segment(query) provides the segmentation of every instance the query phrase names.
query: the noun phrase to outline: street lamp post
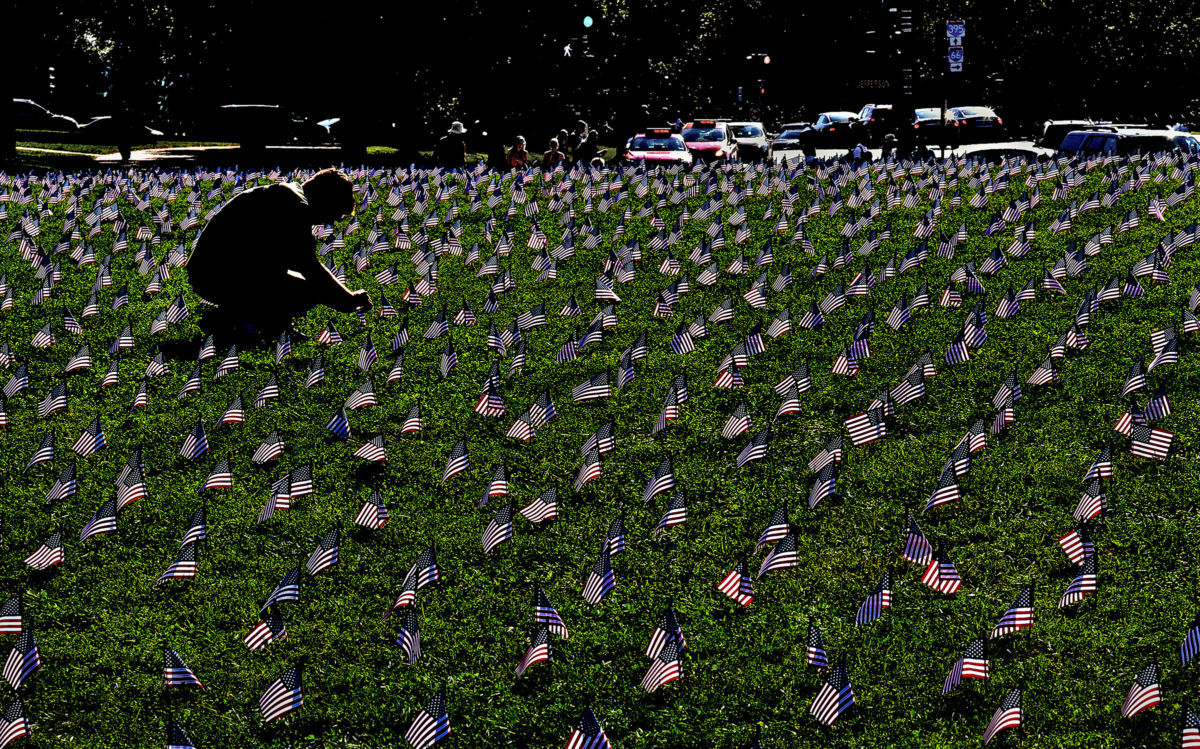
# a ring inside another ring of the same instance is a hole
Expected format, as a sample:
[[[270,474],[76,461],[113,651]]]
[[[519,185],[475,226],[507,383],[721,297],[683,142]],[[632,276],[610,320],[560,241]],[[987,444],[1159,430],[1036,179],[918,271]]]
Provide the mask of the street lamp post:
[[[753,64],[760,61],[764,67],[760,77],[757,77],[756,83],[757,95],[757,108],[759,112],[758,118],[762,118],[762,113],[766,92],[766,66],[770,66],[771,58],[769,54],[764,52],[754,52],[746,55],[746,60]],[[739,85],[739,96],[741,89]]]

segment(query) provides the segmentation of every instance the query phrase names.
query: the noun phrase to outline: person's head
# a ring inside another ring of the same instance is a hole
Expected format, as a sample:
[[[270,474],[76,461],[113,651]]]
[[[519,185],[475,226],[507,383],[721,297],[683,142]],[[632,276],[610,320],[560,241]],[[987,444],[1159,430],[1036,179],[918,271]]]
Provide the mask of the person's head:
[[[587,122],[580,120],[576,124],[576,132],[577,132],[583,135],[587,135],[589,131]]]
[[[453,121],[447,132],[450,137],[464,138],[467,131],[466,129],[460,121]]]
[[[594,144],[598,142],[598,131],[592,131],[588,132],[587,131],[586,140],[589,143]]]
[[[549,142],[549,149],[552,151],[559,149],[559,138],[551,138]]]
[[[565,129],[561,129],[558,135],[558,139],[559,143],[566,143],[569,136],[569,132]]]
[[[353,212],[355,205],[352,182],[347,176],[335,169],[326,169],[319,172],[303,183],[302,188],[310,210],[314,224],[330,224]]]
[[[514,148],[519,151],[525,150],[526,141],[524,137],[520,135],[517,135]]]

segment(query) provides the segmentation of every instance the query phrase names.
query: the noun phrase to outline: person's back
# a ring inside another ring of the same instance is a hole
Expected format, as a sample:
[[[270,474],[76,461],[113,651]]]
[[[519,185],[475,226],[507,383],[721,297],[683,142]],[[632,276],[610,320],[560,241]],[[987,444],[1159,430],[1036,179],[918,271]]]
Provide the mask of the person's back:
[[[262,277],[287,274],[289,257],[283,249],[312,243],[311,223],[307,223],[308,204],[299,186],[290,182],[251,188],[236,196],[223,206],[197,237],[187,267],[192,286],[203,299],[219,305],[249,291]]]
[[[462,168],[465,163],[465,141],[459,136],[452,134],[447,134],[440,139],[434,148],[434,158],[438,165],[448,168]]]

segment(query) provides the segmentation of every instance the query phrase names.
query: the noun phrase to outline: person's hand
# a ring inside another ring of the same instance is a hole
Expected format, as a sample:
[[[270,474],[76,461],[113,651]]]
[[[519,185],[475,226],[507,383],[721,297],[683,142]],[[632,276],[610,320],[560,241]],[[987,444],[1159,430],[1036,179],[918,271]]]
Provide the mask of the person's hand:
[[[359,290],[353,293],[354,306],[352,310],[363,312],[369,311],[372,308],[373,304],[368,292],[365,290]]]
[[[372,306],[372,302],[368,293],[366,290],[358,290],[350,294],[339,306],[341,311],[345,312],[366,311],[370,310]]]

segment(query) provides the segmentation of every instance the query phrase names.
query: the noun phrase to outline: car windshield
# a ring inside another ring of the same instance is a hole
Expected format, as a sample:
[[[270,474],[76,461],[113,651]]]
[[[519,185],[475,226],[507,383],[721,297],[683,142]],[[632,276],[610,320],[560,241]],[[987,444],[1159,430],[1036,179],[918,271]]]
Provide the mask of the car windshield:
[[[801,130],[786,130],[777,137],[777,140],[782,140],[797,139],[801,137]]]
[[[759,137],[763,137],[763,132],[761,128],[756,125],[732,125],[731,129],[735,137],[754,138]]]
[[[938,110],[934,108],[915,109],[915,115],[917,119],[938,119]]]
[[[724,131],[720,128],[713,128],[709,129],[701,128],[687,128],[682,132],[683,137],[686,142],[719,142],[724,140]]]
[[[993,111],[987,108],[979,107],[961,107],[952,110],[956,117],[994,117],[995,115]]]
[[[1195,138],[1190,136],[1183,136],[1175,138],[1174,143],[1175,147],[1192,153],[1196,153],[1200,146]]]
[[[684,143],[677,137],[665,137],[667,138],[639,136],[633,139],[630,150],[637,151],[679,151],[686,150]]]
[[[855,117],[854,113],[844,112],[830,112],[825,115],[830,121],[837,122],[846,122]]]

